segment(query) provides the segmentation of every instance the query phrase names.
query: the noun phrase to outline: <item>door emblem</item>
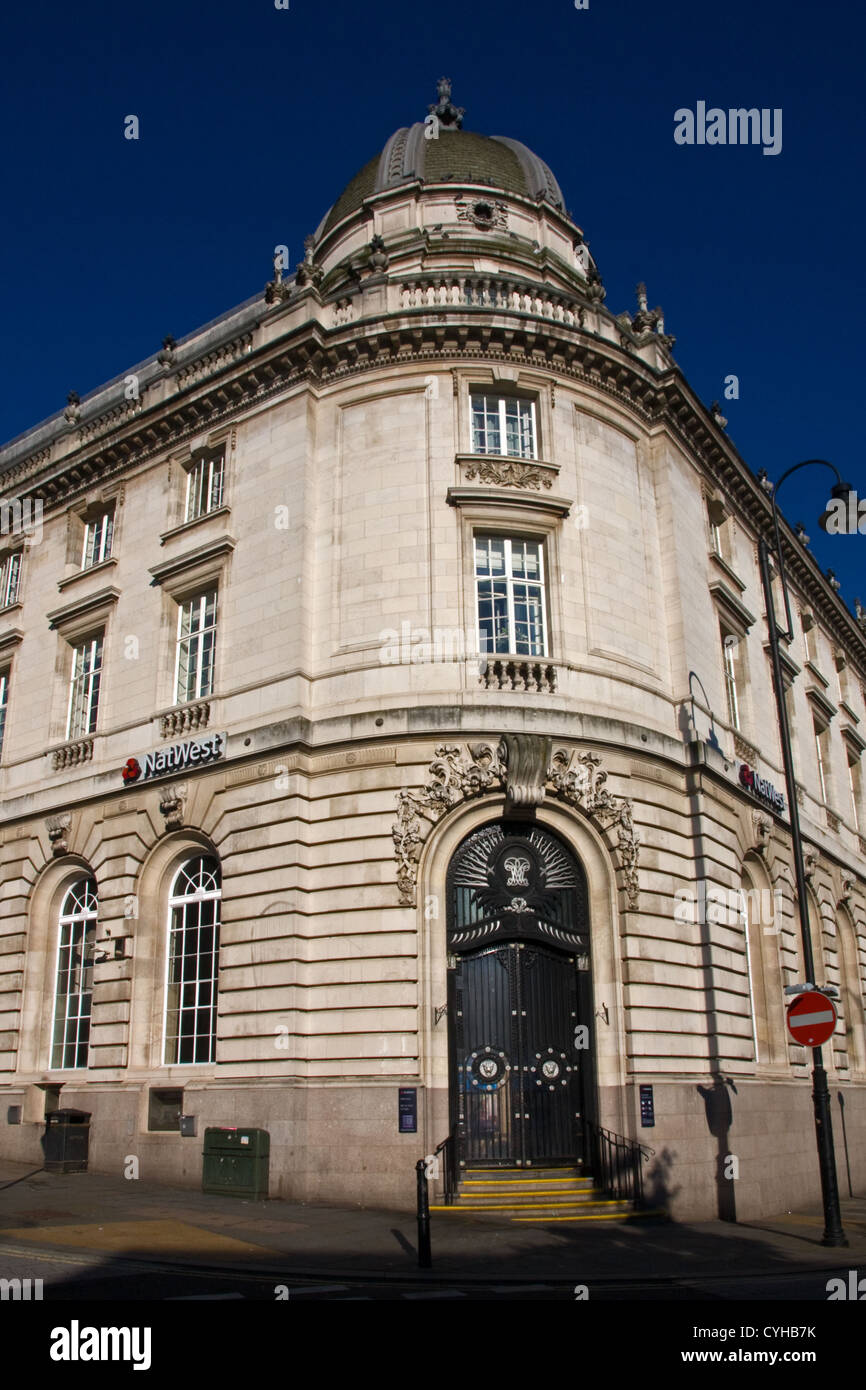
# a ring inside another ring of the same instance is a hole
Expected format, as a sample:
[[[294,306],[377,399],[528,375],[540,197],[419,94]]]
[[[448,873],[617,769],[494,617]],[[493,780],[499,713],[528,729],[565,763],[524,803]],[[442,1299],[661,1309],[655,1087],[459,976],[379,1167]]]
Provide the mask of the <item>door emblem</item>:
[[[522,856],[512,856],[504,860],[504,869],[508,871],[508,877],[506,883],[506,887],[528,887],[527,875],[532,866],[530,860]]]
[[[480,1052],[473,1052],[467,1060],[465,1071],[469,1090],[490,1092],[499,1089],[506,1081],[510,1068],[506,1054],[500,1050],[495,1052],[488,1047]]]

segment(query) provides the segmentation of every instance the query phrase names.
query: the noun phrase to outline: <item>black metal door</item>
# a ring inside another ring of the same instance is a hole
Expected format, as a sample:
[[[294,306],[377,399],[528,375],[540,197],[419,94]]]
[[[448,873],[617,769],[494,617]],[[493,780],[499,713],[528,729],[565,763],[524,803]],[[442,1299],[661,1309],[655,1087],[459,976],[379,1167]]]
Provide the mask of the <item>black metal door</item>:
[[[459,1157],[464,1164],[523,1165],[573,1163],[579,1159],[582,1105],[581,1051],[574,1036],[578,1027],[578,976],[574,957],[532,943],[510,942],[462,955],[456,962],[454,1000],[458,1138]]]

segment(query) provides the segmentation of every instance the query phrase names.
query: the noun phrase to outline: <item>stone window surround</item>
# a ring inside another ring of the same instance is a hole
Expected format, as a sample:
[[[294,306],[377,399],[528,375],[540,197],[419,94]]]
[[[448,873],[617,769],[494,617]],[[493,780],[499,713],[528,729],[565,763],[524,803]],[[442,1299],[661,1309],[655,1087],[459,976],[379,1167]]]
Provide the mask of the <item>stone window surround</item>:
[[[120,544],[122,511],[125,489],[123,483],[118,482],[101,489],[93,489],[67,509],[67,537],[65,562],[66,572],[58,583],[60,590],[70,581],[82,575],[90,574],[115,561]],[[83,567],[82,563],[85,529],[88,522],[109,511],[112,513],[112,538],[110,555],[93,566]]]
[[[452,368],[452,375],[458,408],[456,425],[457,447],[455,453],[462,455],[473,454],[471,411],[471,395],[479,394],[513,395],[532,400],[535,405],[535,458],[521,460],[526,463],[535,463],[545,457],[545,441],[552,441],[552,421],[550,380],[536,371],[502,365],[480,366],[469,368]],[[476,457],[503,460],[513,456],[485,454]]]
[[[55,670],[57,681],[51,705],[48,746],[59,745],[70,742],[66,733],[70,683],[74,646],[101,633],[103,640],[103,656],[101,668],[99,722],[102,727],[105,723],[105,698],[111,618],[121,592],[113,587],[106,587],[77,599],[47,614],[50,629],[57,632],[60,638],[60,655]]]
[[[547,627],[547,660],[563,659],[562,636],[561,564],[558,539],[561,520],[569,514],[570,504],[562,499],[515,494],[492,488],[453,488],[448,491],[448,503],[458,509],[460,519],[462,572],[460,589],[464,619],[461,627],[477,632],[477,615],[474,540],[477,531],[540,541],[544,550],[545,586],[545,619]]]
[[[170,537],[206,520],[230,511],[230,493],[235,467],[237,428],[232,425],[224,425],[210,433],[200,435],[169,455],[167,462],[169,491],[169,504],[168,525],[160,537],[161,544]],[[221,448],[224,452],[222,491],[220,506],[187,521],[185,514],[187,475],[200,457],[217,453]]]
[[[723,687],[725,694],[724,710],[728,717],[729,726],[741,735],[749,739],[753,729],[750,688],[747,636],[756,620],[754,615],[742,604],[738,595],[721,580],[714,580],[709,586],[721,630],[721,648]],[[727,673],[725,667],[724,638],[727,634],[739,638],[738,649],[736,692],[739,728],[731,724],[727,691]]]
[[[165,560],[150,568],[152,586],[159,586],[163,592],[162,636],[157,668],[157,695],[156,708],[168,713],[191,702],[176,700],[175,673],[178,609],[183,602],[211,588],[217,592],[216,628],[217,635],[214,659],[213,690],[207,698],[212,702],[219,688],[224,644],[221,628],[221,600],[227,587],[229,562],[236,543],[234,537],[223,535],[181,555]]]

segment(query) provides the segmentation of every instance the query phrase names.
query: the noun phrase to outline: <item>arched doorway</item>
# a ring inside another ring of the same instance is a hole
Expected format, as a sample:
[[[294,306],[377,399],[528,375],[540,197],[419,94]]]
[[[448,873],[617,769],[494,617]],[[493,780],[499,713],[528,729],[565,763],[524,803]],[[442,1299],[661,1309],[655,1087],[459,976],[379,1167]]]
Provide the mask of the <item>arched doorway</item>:
[[[473,830],[457,848],[448,870],[449,1030],[452,1130],[456,1137],[458,1162],[463,1166],[545,1166],[578,1164],[584,1157],[584,1122],[594,1110],[593,1054],[588,897],[586,878],[580,863],[554,833],[531,822],[498,821]]]

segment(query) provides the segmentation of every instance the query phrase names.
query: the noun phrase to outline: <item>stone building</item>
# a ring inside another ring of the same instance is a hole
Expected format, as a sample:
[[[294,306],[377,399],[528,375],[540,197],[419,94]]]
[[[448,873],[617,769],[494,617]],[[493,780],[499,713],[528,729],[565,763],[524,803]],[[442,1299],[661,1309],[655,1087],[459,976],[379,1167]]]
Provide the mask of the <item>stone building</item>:
[[[756,541],[770,529],[769,496],[677,367],[659,308],[613,316],[595,262],[549,166],[517,140],[468,132],[444,82],[428,118],[396,132],[335,200],[292,277],[279,250],[267,290],[64,409],[0,450],[0,719],[0,1152],[38,1162],[45,1112],[62,1105],[91,1113],[90,1167],[117,1174],[132,1154],[147,1178],[198,1184],[205,1127],[260,1126],[271,1134],[271,1193],[297,1199],[407,1206],[414,1200],[414,1162],[452,1133],[461,1165],[568,1165],[587,1158],[592,1125],[649,1146],[648,1191],[679,1217],[754,1216],[818,1197],[807,1051],[785,1035],[783,987],[804,980]],[[866,635],[793,530],[782,526],[798,632],[786,652],[816,954],[823,983],[840,987],[840,1026],[826,1051],[836,1120],[843,1097],[851,1174],[862,1191],[866,1132],[866,813],[861,770],[866,738]],[[739,1174],[724,1188],[719,1165],[734,1154]]]

